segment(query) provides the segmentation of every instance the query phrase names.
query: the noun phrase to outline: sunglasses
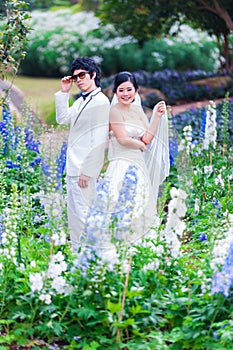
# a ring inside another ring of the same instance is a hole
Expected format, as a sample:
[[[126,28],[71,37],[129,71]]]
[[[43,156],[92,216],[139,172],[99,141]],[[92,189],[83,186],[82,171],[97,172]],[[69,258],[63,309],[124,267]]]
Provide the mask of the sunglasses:
[[[72,75],[70,79],[73,81],[77,81],[79,79],[83,80],[84,78],[85,80],[86,74],[90,73],[86,71],[83,71],[77,74],[73,75]]]

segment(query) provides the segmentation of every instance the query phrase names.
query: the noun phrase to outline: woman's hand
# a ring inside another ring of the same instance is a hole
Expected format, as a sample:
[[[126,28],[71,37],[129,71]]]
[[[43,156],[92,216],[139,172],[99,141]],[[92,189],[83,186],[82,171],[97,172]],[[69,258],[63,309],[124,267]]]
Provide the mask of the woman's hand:
[[[154,109],[157,108],[156,113],[156,114],[159,118],[163,116],[166,111],[166,106],[164,101],[162,101],[158,103],[159,104],[155,106]]]

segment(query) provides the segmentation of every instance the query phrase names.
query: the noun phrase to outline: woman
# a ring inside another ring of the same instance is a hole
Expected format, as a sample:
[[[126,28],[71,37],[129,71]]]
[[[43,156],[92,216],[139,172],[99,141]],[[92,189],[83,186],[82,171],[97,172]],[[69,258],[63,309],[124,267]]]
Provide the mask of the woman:
[[[104,179],[104,183],[99,190],[97,199],[94,204],[86,225],[87,243],[106,248],[116,241],[124,241],[128,246],[144,236],[150,234],[150,229],[157,226],[156,206],[159,186],[169,173],[168,127],[165,102],[161,101],[154,108],[150,123],[141,106],[137,83],[134,75],[129,72],[121,72],[116,75],[113,88],[114,96],[110,110],[110,138],[108,155],[109,163]]]

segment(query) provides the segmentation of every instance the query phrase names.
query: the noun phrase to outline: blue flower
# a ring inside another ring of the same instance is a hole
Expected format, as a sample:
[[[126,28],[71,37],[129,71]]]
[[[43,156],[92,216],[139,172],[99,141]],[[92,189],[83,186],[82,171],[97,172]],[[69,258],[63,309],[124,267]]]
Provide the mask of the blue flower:
[[[25,131],[25,144],[28,150],[35,151],[33,152],[40,153],[39,149],[40,143],[40,141],[36,140],[34,140],[33,131],[26,128],[25,127],[24,133]]]
[[[109,190],[109,181],[104,179],[100,179],[97,184],[96,190],[97,194],[89,210],[85,226],[85,236],[84,238],[88,244],[93,244],[97,245],[98,240],[104,234],[108,232],[108,224],[107,220],[108,212]]]
[[[65,171],[66,161],[67,143],[65,142],[63,142],[60,152],[60,153],[56,160],[57,164],[56,173],[57,183],[57,189],[62,188],[62,181],[63,175]]]
[[[126,215],[132,212],[135,205],[135,197],[137,188],[138,178],[138,173],[137,175],[138,170],[136,166],[130,165],[127,170],[124,177],[121,188],[119,192],[118,200],[113,211],[111,215],[111,220],[114,225],[114,237],[119,240],[122,239],[122,233],[128,231],[132,225],[132,219],[130,215]]]
[[[173,137],[170,137],[169,135],[169,152],[170,164],[171,166],[174,165],[174,159],[178,154],[178,142],[177,138]]]
[[[218,218],[222,217],[221,216],[221,204],[218,199],[214,199],[216,200],[213,202],[213,206],[216,210],[217,209],[215,213]]]
[[[81,272],[82,276],[86,277],[87,271],[91,265],[92,262],[96,260],[96,257],[95,252],[92,246],[87,246],[89,247],[83,247],[81,251],[77,253],[77,257],[74,261],[74,269],[72,270],[79,269]]]
[[[204,241],[208,239],[208,237],[205,233],[201,233],[199,239],[200,241]]]
[[[67,144],[66,142],[63,142],[60,152],[59,157],[58,155],[56,162],[57,160],[57,176],[59,179],[62,178],[63,175],[65,170],[66,160]]]
[[[232,288],[233,284],[233,240],[230,245],[229,251],[224,264],[220,272],[216,272],[213,276],[212,285],[212,293],[222,293],[227,297],[230,293],[230,289]]]
[[[201,129],[201,137],[203,138],[205,134],[206,124],[206,119],[207,117],[206,110],[204,110],[203,115]]]
[[[49,164],[48,164],[43,160],[41,164],[42,170],[45,175],[50,176],[52,175],[52,170]]]
[[[14,163],[10,160],[7,160],[6,163],[6,168],[12,169],[15,168],[20,168],[20,165],[16,163]]]
[[[38,157],[34,158],[34,159],[30,164],[30,166],[34,167],[35,166],[41,163],[41,158],[39,157]]]

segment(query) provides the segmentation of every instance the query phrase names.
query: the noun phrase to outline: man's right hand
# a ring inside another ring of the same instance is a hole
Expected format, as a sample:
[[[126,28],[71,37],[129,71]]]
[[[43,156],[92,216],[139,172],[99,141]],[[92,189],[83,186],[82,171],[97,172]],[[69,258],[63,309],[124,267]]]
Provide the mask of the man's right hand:
[[[66,76],[62,78],[61,81],[61,91],[66,93],[69,92],[72,86],[72,83],[71,76]]]
[[[79,187],[83,188],[87,188],[88,186],[88,182],[90,178],[90,177],[83,174],[82,173],[79,177],[78,183]]]

